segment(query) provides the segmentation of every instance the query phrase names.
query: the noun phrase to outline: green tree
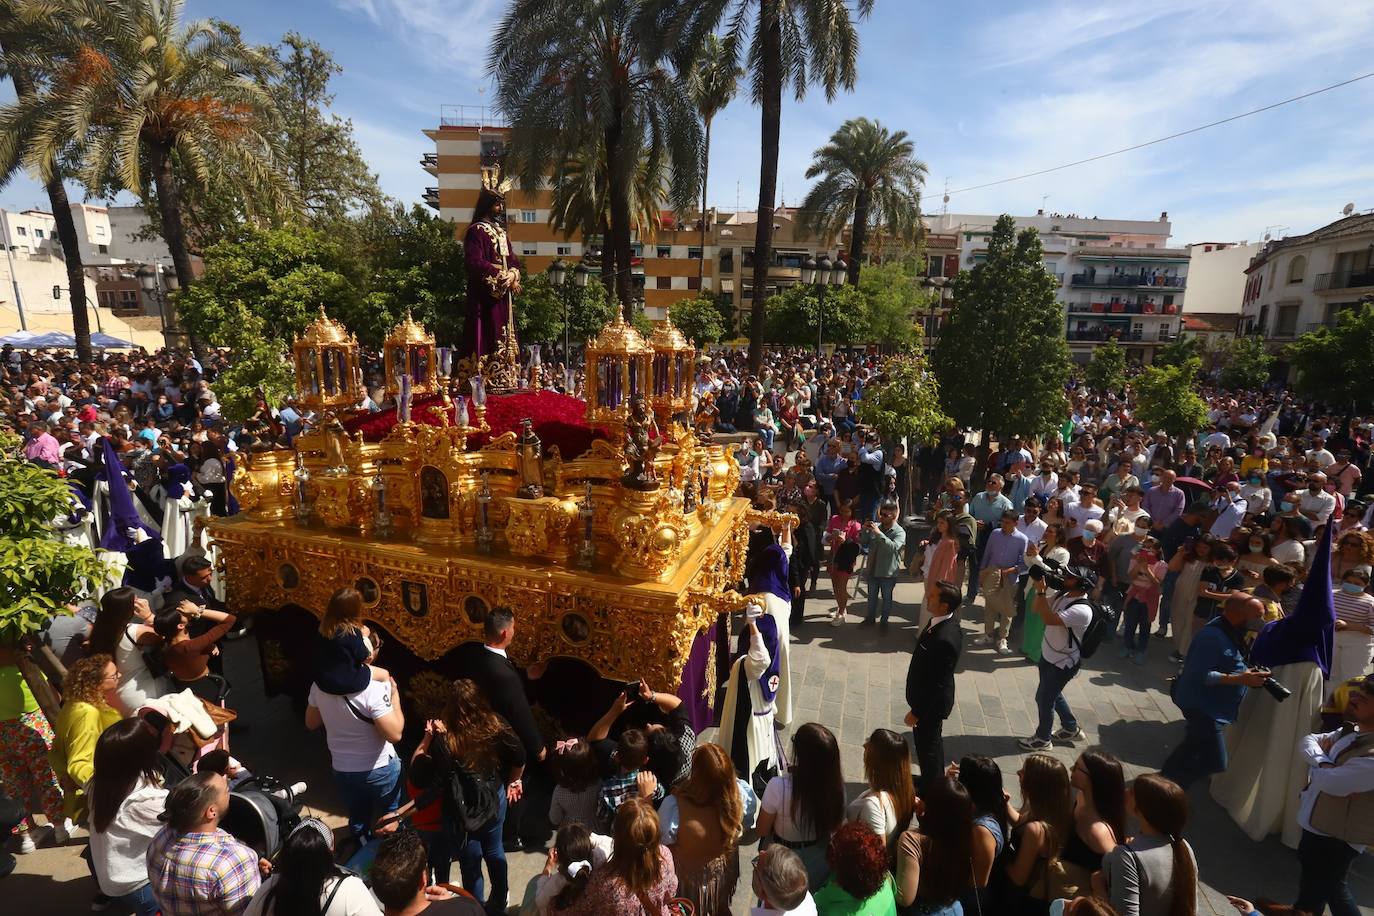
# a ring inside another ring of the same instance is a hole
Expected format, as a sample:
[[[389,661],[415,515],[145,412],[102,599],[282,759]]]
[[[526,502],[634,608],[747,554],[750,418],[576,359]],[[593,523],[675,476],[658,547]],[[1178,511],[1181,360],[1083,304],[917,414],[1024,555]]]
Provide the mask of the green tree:
[[[51,62],[45,50],[45,43],[54,13],[53,4],[42,0],[0,0],[0,75],[10,79],[18,104],[0,108],[0,187],[4,187],[19,169],[25,153],[25,137],[19,117],[41,102],[43,85]],[[51,159],[43,182],[54,220],[66,268],[76,354],[80,361],[89,362],[92,357],[85,279],[78,236],[63,180],[65,172],[59,161],[64,150],[53,147],[46,152]]]
[[[867,303],[859,289],[849,285],[826,289],[822,300],[821,291],[813,286],[799,284],[768,298],[766,305],[767,322],[766,339],[769,343],[815,347],[818,337],[818,316],[820,320],[820,332],[825,342],[841,345],[850,345],[863,340],[868,327]]]
[[[1196,392],[1195,379],[1201,368],[1201,360],[1194,358],[1180,365],[1161,365],[1157,363],[1146,368],[1132,383],[1136,398],[1136,416],[1149,430],[1162,429],[1174,438],[1190,435],[1207,423],[1207,404]]]
[[[693,59],[722,24],[729,24],[724,33],[725,53],[737,61],[747,54],[753,102],[761,108],[761,157],[752,289],[766,290],[768,270],[772,262],[773,220],[776,202],[782,95],[789,83],[797,101],[803,100],[810,85],[823,86],[827,101],[832,101],[840,88],[852,90],[856,81],[859,40],[855,23],[871,14],[875,0],[715,0],[666,0],[661,4],[662,14],[651,33],[661,47],[670,48],[680,67]],[[751,316],[749,366],[754,373],[761,371],[765,330],[766,303],[760,295],[754,299]]]
[[[903,347],[915,341],[918,336],[916,317],[918,311],[928,302],[929,296],[918,288],[913,265],[895,261],[868,267],[860,278],[858,288],[865,301],[866,326],[862,340],[897,348]]]
[[[1067,413],[1064,387],[1071,369],[1061,307],[1055,298],[1057,283],[1043,268],[1043,249],[1036,229],[1029,228],[1017,233],[1014,218],[1005,214],[998,219],[989,239],[987,261],[959,274],[952,283],[953,297],[949,316],[937,340],[932,357],[946,410],[959,425],[979,431],[984,440],[979,459],[984,460],[988,433],[1038,435],[1057,428]]]
[[[1342,408],[1359,409],[1374,405],[1374,388],[1369,381],[1370,366],[1374,366],[1374,302],[1367,300],[1357,308],[1344,309],[1339,313],[1335,327],[1324,327],[1304,334],[1287,347],[1287,355],[1297,372],[1297,388],[1302,394]]]
[[[1126,381],[1126,359],[1124,350],[1119,346],[1115,339],[1110,339],[1095,348],[1084,371],[1084,379],[1091,388],[1101,392],[1113,391],[1118,392],[1124,388]]]
[[[180,287],[186,291],[195,283],[183,214],[183,182],[207,187],[217,173],[229,175],[284,205],[291,192],[279,168],[273,126],[278,115],[264,80],[273,67],[269,57],[244,43],[235,27],[219,21],[182,22],[181,0],[127,0],[118,4],[97,0],[72,0],[63,13],[70,24],[54,77],[40,101],[28,108],[21,120],[28,145],[26,161],[47,180],[60,153],[75,147],[79,154],[81,179],[90,187],[117,186],[145,199],[156,194],[161,232],[169,248]],[[177,330],[175,312],[168,319]]]
[[[1258,389],[1269,380],[1273,357],[1268,353],[1260,337],[1241,337],[1230,342],[1220,356],[1224,362],[1218,379],[1224,387],[1239,389]]]
[[[371,208],[365,215],[350,221],[364,251],[360,265],[345,244],[327,243],[320,232],[316,237],[326,262],[339,273],[365,272],[370,290],[361,300],[350,296],[339,303],[340,316],[363,341],[376,345],[409,313],[433,333],[439,345],[456,345],[461,341],[465,320],[466,270],[461,242],[455,237],[452,224],[419,204],[407,209],[399,204]]]
[[[1196,358],[1201,366],[1200,360],[1203,350],[1202,342],[1196,337],[1190,336],[1179,338],[1158,349],[1154,355],[1153,364],[1160,366],[1180,366]]]
[[[488,73],[496,81],[498,105],[511,122],[511,161],[525,191],[533,192],[558,165],[598,148],[605,159],[609,215],[605,251],[612,259],[617,297],[628,320],[634,315],[631,271],[631,191],[637,166],[656,176],[669,166],[671,201],[682,210],[691,206],[699,186],[701,130],[684,78],[651,50],[653,26],[647,0],[515,0],[498,26],[489,54]]]
[[[701,193],[699,215],[701,225],[699,243],[704,254],[709,226],[708,181],[712,123],[716,115],[734,99],[743,70],[739,67],[737,57],[716,34],[709,35],[697,55],[689,77],[689,83],[692,99],[703,125],[703,141],[701,175]],[[704,277],[705,257],[699,263],[699,279]]]
[[[258,315],[242,311],[237,318],[243,325],[231,352],[230,364],[215,381],[215,392],[225,418],[232,423],[244,422],[255,412],[259,394],[270,404],[278,404],[295,391],[295,379],[287,345],[265,334],[265,321]]]
[[[926,165],[915,157],[914,143],[903,130],[892,133],[878,122],[861,117],[846,121],[831,137],[828,143],[813,153],[813,160],[806,173],[806,179],[820,178],[807,194],[800,208],[802,227],[823,238],[838,237],[848,225],[851,229],[848,264],[849,282],[857,286],[867,254],[866,248],[870,226],[880,226],[898,241],[914,244],[920,232],[920,197],[927,171]]]
[[[951,419],[943,412],[938,380],[920,353],[913,352],[887,359],[877,382],[865,388],[863,399],[858,404],[858,418],[860,422],[873,426],[886,440],[910,439],[922,443],[951,426]]]
[[[595,283],[579,288],[574,285],[562,291],[555,289],[546,274],[536,274],[528,277],[523,284],[523,291],[516,304],[517,337],[527,342],[546,342],[561,343],[564,335],[564,323],[565,295],[568,320],[568,335],[571,343],[578,344],[592,337],[614,318],[616,307],[605,287]]]
[[[65,606],[88,592],[91,584],[103,582],[109,573],[88,547],[69,546],[55,537],[51,525],[53,519],[67,515],[72,510],[70,486],[53,472],[22,459],[19,439],[11,433],[0,433],[0,645],[13,645],[22,638],[38,633],[49,618],[66,612]]]
[[[673,304],[669,311],[669,319],[698,350],[702,349],[706,344],[718,341],[722,338],[725,330],[716,301],[712,298],[702,298],[698,297],[680,301]]]
[[[278,45],[267,52],[274,65],[268,88],[279,117],[275,122],[282,171],[310,225],[321,227],[340,223],[351,213],[382,205],[383,198],[374,173],[369,169],[354,139],[352,122],[329,112],[335,98],[328,87],[332,78],[343,70],[318,43],[289,31]]]

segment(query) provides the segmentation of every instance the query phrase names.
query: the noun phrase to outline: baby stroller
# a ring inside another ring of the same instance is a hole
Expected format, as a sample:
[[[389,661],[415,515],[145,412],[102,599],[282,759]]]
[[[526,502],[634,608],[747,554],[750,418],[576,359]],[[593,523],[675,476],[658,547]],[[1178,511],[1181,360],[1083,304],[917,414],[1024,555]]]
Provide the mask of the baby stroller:
[[[291,831],[301,822],[301,803],[296,800],[293,789],[276,779],[268,776],[251,776],[231,787],[228,809],[219,826],[263,857],[272,859]]]

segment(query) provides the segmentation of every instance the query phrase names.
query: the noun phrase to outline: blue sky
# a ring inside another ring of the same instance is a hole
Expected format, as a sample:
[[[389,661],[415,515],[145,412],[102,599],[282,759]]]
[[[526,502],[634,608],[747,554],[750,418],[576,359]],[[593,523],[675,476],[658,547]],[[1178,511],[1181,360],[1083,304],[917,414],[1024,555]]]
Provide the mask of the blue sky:
[[[938,213],[945,184],[954,191],[1153,139],[1374,70],[1374,3],[1343,0],[976,0],[959,4],[877,0],[874,16],[860,26],[862,46],[857,89],[827,104],[820,92],[784,105],[780,177],[784,202],[796,205],[807,191],[804,173],[812,153],[845,118],[864,115],[909,132],[929,170],[925,209]],[[1137,152],[1036,178],[951,196],[950,211],[1033,213],[1038,207],[1088,216],[1153,219],[1166,209],[1174,223],[1174,243],[1302,233],[1337,218],[1345,203],[1374,209],[1374,78],[1280,109]],[[415,202],[430,179],[417,162],[432,146],[419,131],[436,125],[443,104],[483,105],[493,94],[482,73],[487,41],[506,0],[188,0],[188,15],[230,18],[255,42],[270,42],[294,28],[330,48],[345,71],[335,80],[336,112],[353,120],[358,141],[388,194]],[[716,118],[709,202],[724,209],[753,208],[757,200],[759,115],[745,95]],[[40,187],[21,177],[0,192],[0,205],[18,208],[44,203]]]

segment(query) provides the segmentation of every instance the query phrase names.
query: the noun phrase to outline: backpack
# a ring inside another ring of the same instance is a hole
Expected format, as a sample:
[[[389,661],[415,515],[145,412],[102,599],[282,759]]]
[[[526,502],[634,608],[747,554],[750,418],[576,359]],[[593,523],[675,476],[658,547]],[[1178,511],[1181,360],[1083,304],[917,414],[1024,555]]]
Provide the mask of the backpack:
[[[444,741],[437,741],[434,746],[441,749],[437,756],[441,757],[438,789],[440,793],[441,804],[446,820],[469,835],[486,827],[496,818],[499,812],[500,794],[505,788],[491,775],[480,775],[452,758]]]
[[[1115,631],[1117,622],[1115,615],[1090,597],[1085,596],[1072,602],[1087,604],[1091,612],[1091,618],[1080,640],[1071,627],[1066,627],[1071,645],[1076,643],[1082,659],[1093,657],[1107,635]]]

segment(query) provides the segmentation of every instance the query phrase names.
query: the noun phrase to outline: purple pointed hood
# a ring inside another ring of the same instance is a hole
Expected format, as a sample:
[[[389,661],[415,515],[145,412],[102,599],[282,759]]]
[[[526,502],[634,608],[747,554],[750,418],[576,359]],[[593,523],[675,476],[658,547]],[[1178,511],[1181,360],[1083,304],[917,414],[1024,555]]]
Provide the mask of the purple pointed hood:
[[[1293,612],[1284,618],[1267,624],[1257,637],[1251,651],[1250,662],[1254,665],[1272,668],[1279,665],[1310,661],[1317,662],[1325,678],[1329,677],[1333,653],[1335,614],[1331,578],[1331,550],[1333,522],[1329,522],[1317,547],[1307,579]]]
[[[135,546],[135,542],[127,533],[130,528],[141,529],[151,537],[158,537],[158,532],[145,524],[135,508],[132,494],[125,483],[122,466],[109,438],[105,436],[102,440],[104,467],[99,476],[109,483],[109,518],[102,535],[100,546],[105,549],[127,552]]]

